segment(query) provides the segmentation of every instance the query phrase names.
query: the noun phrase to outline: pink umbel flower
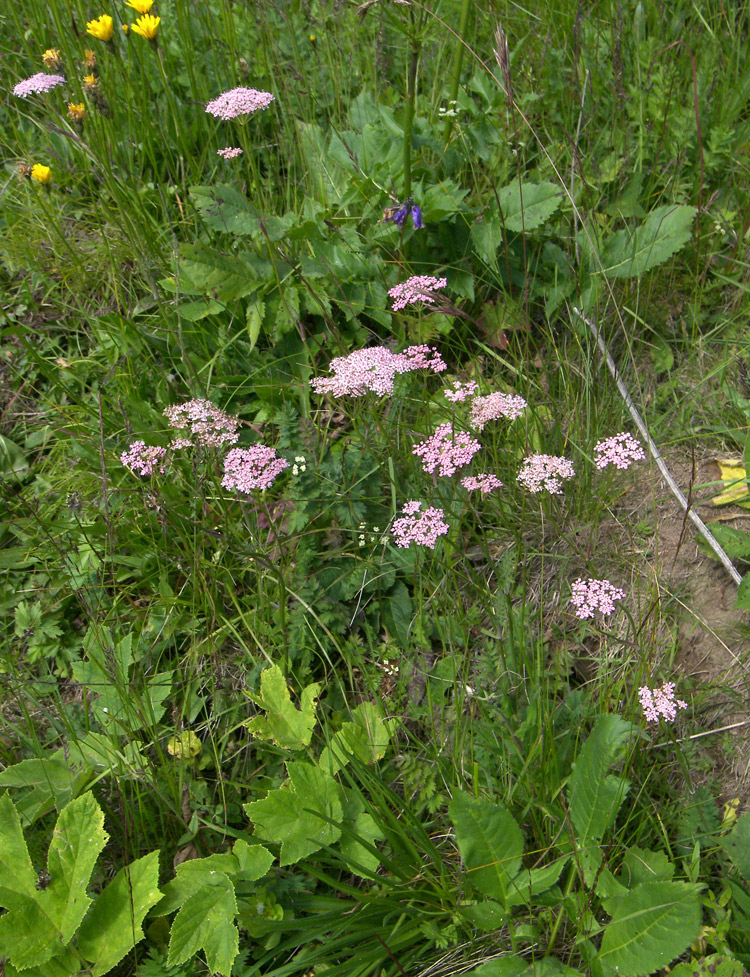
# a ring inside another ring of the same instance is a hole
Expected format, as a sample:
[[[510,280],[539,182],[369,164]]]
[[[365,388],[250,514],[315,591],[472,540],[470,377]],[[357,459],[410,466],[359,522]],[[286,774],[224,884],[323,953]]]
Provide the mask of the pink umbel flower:
[[[128,449],[120,455],[121,463],[132,472],[145,477],[151,476],[158,469],[163,474],[166,470],[165,466],[161,464],[167,453],[165,448],[157,446],[147,446],[144,441],[139,440],[132,443]]]
[[[451,423],[440,424],[432,436],[419,444],[413,449],[413,453],[422,459],[423,470],[430,475],[437,469],[440,477],[451,477],[458,468],[468,465],[474,456],[481,448],[480,443],[465,432],[455,432]]]
[[[208,103],[205,111],[209,114],[227,121],[240,116],[245,116],[260,110],[265,110],[274,99],[274,95],[251,88],[237,87],[222,94]]]
[[[475,476],[468,476],[461,479],[461,485],[469,491],[478,491],[484,494],[488,494],[497,489],[503,487],[503,483],[493,473],[485,473]]]
[[[678,709],[687,709],[687,703],[682,700],[676,700],[674,695],[675,683],[663,683],[661,688],[650,689],[645,686],[640,688],[638,693],[644,716],[647,722],[659,722],[662,718],[668,722],[674,722]]]
[[[409,304],[421,302],[431,304],[435,303],[434,291],[447,287],[447,279],[430,276],[412,276],[405,282],[397,285],[389,290],[388,295],[394,299],[393,311],[397,311]]]
[[[627,469],[634,461],[642,460],[646,457],[640,442],[627,432],[622,432],[598,442],[594,448],[596,469],[603,469],[609,465],[613,465],[619,469]]]
[[[551,494],[562,494],[562,481],[575,477],[575,473],[572,463],[564,457],[536,454],[525,459],[516,480],[529,491],[535,494],[547,489]]]
[[[393,394],[395,376],[421,369],[425,369],[436,373],[445,370],[446,366],[438,351],[430,346],[411,346],[403,352],[396,354],[386,347],[371,347],[355,351],[347,356],[334,358],[329,367],[335,376],[328,378],[315,378],[309,381],[317,394],[331,393],[334,397],[347,396],[360,397],[371,391],[381,396]]]
[[[243,149],[239,147],[225,147],[217,150],[217,154],[227,160],[238,157],[243,154]]]
[[[503,417],[513,420],[520,416],[527,406],[527,402],[521,397],[517,395],[510,395],[499,392],[495,392],[485,396],[475,397],[472,402],[471,418],[470,423],[472,427],[481,431],[489,421]]]
[[[274,449],[261,445],[256,445],[248,449],[234,448],[228,453],[224,461],[224,477],[221,485],[227,489],[233,489],[248,494],[254,489],[263,490],[270,487],[278,475],[290,464],[286,459],[279,457]]]
[[[241,422],[238,418],[227,414],[205,399],[194,399],[182,404],[169,406],[163,412],[171,427],[178,430],[188,430],[194,443],[201,446],[218,447],[224,443],[235,444],[238,438],[237,430]],[[187,438],[177,438],[169,445],[173,450],[186,446]]]
[[[469,397],[473,396],[478,388],[477,382],[473,381],[464,382],[457,380],[453,380],[451,388],[445,388],[444,391],[445,398],[454,403],[459,402],[463,402]]]
[[[25,98],[31,94],[45,93],[65,83],[65,77],[59,74],[49,74],[44,72],[40,72],[16,84],[13,89],[13,94],[18,97]]]
[[[574,607],[576,616],[582,619],[593,618],[598,614],[604,616],[611,614],[615,609],[615,602],[625,598],[624,591],[615,587],[606,579],[601,580],[592,578],[583,579],[579,578],[572,585],[572,594],[570,602]]]
[[[422,503],[415,501],[409,501],[402,508],[402,516],[395,520],[391,531],[397,546],[401,548],[408,548],[412,543],[434,549],[438,538],[448,533],[450,527],[444,520],[444,510],[432,507],[426,508],[424,512],[420,512]]]

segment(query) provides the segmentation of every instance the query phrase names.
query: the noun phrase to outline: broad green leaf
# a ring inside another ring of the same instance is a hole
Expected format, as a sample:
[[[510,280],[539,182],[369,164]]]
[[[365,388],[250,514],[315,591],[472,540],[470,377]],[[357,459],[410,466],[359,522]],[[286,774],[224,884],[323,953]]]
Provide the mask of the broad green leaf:
[[[518,180],[499,190],[498,194],[506,228],[513,232],[529,231],[542,225],[555,211],[559,205],[561,197],[560,189],[554,184],[549,182],[534,183],[525,181],[519,186]]]
[[[629,849],[623,859],[623,863],[619,874],[623,883],[629,888],[643,882],[668,881],[674,877],[675,865],[669,861],[665,853],[652,851],[634,847]]]
[[[292,704],[286,680],[279,666],[273,665],[261,674],[260,687],[260,695],[245,690],[245,694],[265,710],[265,717],[257,717],[244,723],[252,735],[262,740],[268,740],[283,748],[293,750],[301,750],[310,744],[316,720],[315,713],[320,686],[315,682],[307,686],[301,695],[300,710]]]
[[[361,842],[363,841],[374,847],[376,841],[384,839],[384,835],[371,815],[366,812],[361,812],[352,823],[345,824],[349,831],[343,831],[339,846],[342,854],[352,872],[364,878],[374,877],[380,865],[380,858]]]
[[[482,964],[470,973],[479,977],[582,977],[581,973],[553,957],[549,957],[534,961],[530,964],[521,958],[508,955]]]
[[[570,856],[566,856],[545,867],[529,870],[523,868],[513,880],[509,888],[507,902],[508,906],[525,905],[530,905],[534,896],[543,893],[556,884],[564,867],[568,861]]]
[[[37,877],[32,865],[18,814],[9,796],[5,794],[0,800],[0,907],[13,908],[13,895],[23,896],[34,900],[36,896],[36,885]]]
[[[482,261],[494,268],[497,267],[496,253],[503,244],[502,224],[496,213],[488,212],[482,219],[471,226],[471,238],[475,249]]]
[[[271,792],[262,800],[243,805],[245,812],[255,825],[255,832],[261,838],[281,844],[280,865],[286,865],[294,863],[325,845],[333,844],[342,835],[338,825],[329,823],[328,819],[339,823],[342,819],[342,807],[338,785],[327,773],[304,762],[288,762],[287,767],[290,780],[280,788]]]
[[[745,813],[737,821],[731,833],[727,836],[718,839],[720,845],[729,855],[737,869],[746,882],[750,883],[750,813]]]
[[[613,918],[605,930],[598,959],[604,968],[605,973],[622,977],[644,977],[669,964],[698,937],[701,921],[700,886],[679,882],[666,881],[639,884],[620,900]]]
[[[646,219],[635,231],[623,230],[615,233],[606,241],[602,255],[602,264],[606,275],[610,277],[636,277],[666,261],[689,241],[692,235],[692,225],[697,211],[695,207],[683,205],[664,205],[650,212]]]
[[[460,907],[460,914],[480,929],[484,931],[495,931],[500,929],[508,919],[509,910],[493,900],[487,900],[473,905],[464,905]]]
[[[383,757],[389,742],[393,721],[385,720],[380,705],[367,701],[358,705],[352,714],[352,721],[344,723],[332,739],[330,744],[321,753],[319,760],[320,767],[333,775],[354,757],[367,765]]]
[[[210,882],[217,871],[230,877],[239,871],[239,862],[232,853],[217,853],[206,857],[188,860],[177,866],[175,878],[162,887],[163,897],[155,907],[154,915],[161,916],[172,912],[184,904],[186,900]]]
[[[506,904],[511,882],[520,870],[523,851],[523,839],[520,829],[510,813],[500,806],[482,798],[475,798],[464,792],[457,792],[449,807],[449,813],[456,829],[457,844],[470,879],[474,886],[485,894]]]
[[[120,870],[96,900],[91,911],[82,924],[78,935],[78,946],[82,954],[92,965],[92,977],[99,977],[113,968],[145,936],[141,925],[147,913],[162,898],[158,887],[159,877],[159,852],[157,849]]]
[[[42,911],[36,898],[14,894],[12,910],[0,918],[0,947],[15,968],[21,969],[42,964],[63,950],[59,932],[52,920]]]
[[[180,305],[178,310],[180,316],[190,322],[195,322],[200,321],[210,315],[217,315],[225,310],[224,305],[212,299],[205,299],[188,302]]]
[[[207,964],[211,972],[229,976],[235,958],[239,950],[239,932],[234,922],[238,909],[233,885],[228,877],[220,872],[216,872],[208,883],[186,900],[172,923],[167,964],[170,968],[185,962],[201,950],[205,952]]]
[[[81,783],[80,770],[73,768],[64,760],[62,751],[57,751],[54,755],[44,758],[28,759],[7,767],[0,775],[0,786],[9,787],[31,787],[40,791],[39,799],[52,798],[58,810],[62,810],[72,799],[76,782]]]
[[[239,867],[238,874],[238,879],[244,881],[256,881],[266,875],[273,861],[273,855],[262,845],[250,845],[241,838],[234,842],[232,852],[237,861]]]
[[[212,229],[238,236],[247,235],[253,237],[259,234],[259,217],[245,195],[232,186],[219,184],[214,186],[193,186],[189,188],[189,193],[204,221]]]
[[[255,347],[260,334],[265,312],[265,303],[260,297],[254,297],[249,300],[246,307],[246,320],[251,352]]]
[[[39,902],[60,930],[63,943],[67,945],[78,928],[92,900],[85,893],[99,855],[108,840],[108,835],[103,831],[104,815],[92,793],[88,792],[70,803],[60,814],[54,830],[47,858],[47,868],[51,878],[50,886],[39,894]]]
[[[582,849],[594,842],[599,842],[614,819],[630,785],[625,778],[609,775],[607,771],[623,750],[633,731],[632,725],[616,715],[603,715],[599,719],[578,755],[568,782],[568,793],[571,819],[577,834],[577,846]]]
[[[68,977],[79,972],[80,966],[80,957],[70,948],[66,948],[60,954],[40,965],[22,969],[15,968],[9,959],[5,961],[5,977]]]
[[[670,970],[670,977],[745,977],[747,972],[742,962],[720,954],[713,954],[705,957],[680,963]]]
[[[246,296],[257,290],[263,282],[263,278],[255,267],[239,255],[226,255],[203,244],[181,244],[180,281],[183,292],[215,297],[217,301],[226,302]]]

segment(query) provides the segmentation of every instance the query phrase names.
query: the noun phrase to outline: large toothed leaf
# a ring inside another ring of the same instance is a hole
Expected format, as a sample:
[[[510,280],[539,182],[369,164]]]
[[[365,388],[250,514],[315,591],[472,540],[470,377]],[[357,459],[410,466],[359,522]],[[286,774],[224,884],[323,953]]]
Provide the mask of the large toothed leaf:
[[[211,973],[230,974],[233,962],[239,950],[239,933],[234,921],[238,911],[234,888],[229,878],[221,872],[214,872],[210,882],[188,898],[175,918],[171,929],[168,960],[168,966],[178,966],[203,949]]]
[[[502,807],[486,799],[473,797],[463,792],[456,792],[449,808],[449,814],[455,826],[457,843],[469,878],[474,886],[491,898],[506,903],[510,884],[520,870],[523,851],[523,838],[520,830],[512,815]]]
[[[692,236],[692,225],[697,211],[695,207],[683,205],[665,205],[652,210],[643,223],[634,230],[623,230],[615,233],[607,240],[601,256],[605,274],[610,277],[636,277],[666,261],[686,244]]]
[[[260,739],[270,741],[283,748],[294,750],[303,749],[310,744],[316,720],[315,713],[320,686],[316,683],[308,685],[302,693],[299,710],[293,705],[287,683],[282,671],[276,664],[261,673],[260,694],[246,692],[247,696],[257,703],[265,712],[265,716],[259,716],[245,723],[251,734]]]

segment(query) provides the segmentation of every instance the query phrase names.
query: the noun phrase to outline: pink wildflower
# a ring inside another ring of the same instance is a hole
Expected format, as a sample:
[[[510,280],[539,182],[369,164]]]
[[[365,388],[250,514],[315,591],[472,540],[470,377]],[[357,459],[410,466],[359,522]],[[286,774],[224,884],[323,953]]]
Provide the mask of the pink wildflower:
[[[222,94],[208,103],[206,107],[206,112],[224,120],[230,120],[240,116],[248,115],[257,111],[266,109],[275,98],[271,93],[259,91],[253,88],[237,87]]]
[[[461,479],[461,485],[469,491],[479,491],[483,494],[488,494],[496,489],[503,487],[503,483],[493,473],[485,473],[475,476],[468,476]]]
[[[234,444],[238,439],[237,429],[241,423],[238,418],[227,414],[205,399],[194,399],[182,404],[169,406],[163,412],[172,427],[178,430],[188,429],[195,443],[199,445],[217,447],[226,443]],[[184,447],[187,439],[179,438],[174,440],[170,446],[174,449]]]
[[[225,148],[217,150],[217,154],[227,160],[235,158],[239,156],[243,153],[243,149],[239,147],[225,147]]]
[[[639,441],[627,432],[622,432],[598,442],[595,447],[596,461],[596,469],[603,469],[611,464],[620,469],[627,469],[634,461],[645,459],[645,454]]]
[[[428,276],[413,276],[405,282],[397,285],[389,290],[388,294],[394,299],[393,311],[397,311],[409,304],[420,302],[434,304],[435,300],[433,292],[447,286],[447,279]]]
[[[513,420],[520,416],[527,406],[527,402],[521,397],[517,395],[509,395],[498,391],[485,396],[475,397],[472,402],[471,426],[481,431],[488,421],[503,417]]]
[[[450,526],[444,521],[444,510],[432,507],[428,507],[425,511],[420,513],[422,503],[415,501],[409,501],[402,508],[403,515],[394,522],[391,531],[397,546],[401,548],[408,548],[413,543],[434,549],[439,536],[447,534]]]
[[[147,446],[144,441],[139,440],[132,443],[128,449],[120,455],[121,463],[133,473],[146,477],[153,475],[158,466],[159,472],[163,474],[166,470],[164,465],[160,465],[166,454],[166,449],[158,446]]]
[[[579,578],[572,585],[572,595],[570,603],[575,607],[576,616],[582,619],[593,618],[597,613],[601,615],[610,615],[615,609],[614,602],[624,599],[626,595],[622,590],[615,587],[606,579],[602,580],[591,578],[585,579]]]
[[[572,478],[575,474],[572,463],[563,457],[538,454],[525,458],[521,469],[517,477],[517,481],[532,493],[536,494],[545,489],[553,494],[562,494],[562,481]]]
[[[45,93],[64,83],[66,79],[62,75],[40,72],[16,84],[13,89],[13,94],[19,97],[26,98],[29,94]]]
[[[221,485],[227,489],[233,489],[248,494],[254,489],[265,489],[270,487],[276,478],[290,464],[286,459],[278,457],[275,450],[262,445],[256,445],[248,449],[234,448],[228,453],[224,461],[224,477]]]
[[[481,448],[480,443],[465,432],[454,432],[453,427],[449,422],[439,425],[432,436],[415,447],[412,453],[422,458],[425,473],[433,473],[437,467],[440,477],[451,477],[457,469],[470,463],[473,457]]]
[[[355,351],[347,356],[334,358],[329,367],[335,376],[328,378],[315,378],[310,381],[315,392],[319,394],[330,393],[337,397],[349,395],[356,397],[365,395],[370,390],[381,396],[393,394],[395,375],[411,372],[418,369],[427,369],[437,373],[447,368],[437,349],[422,345],[410,347],[402,353],[396,355],[386,347],[372,347]]]
[[[452,402],[463,402],[469,397],[474,395],[479,385],[474,381],[462,382],[455,379],[452,383],[452,389],[448,388],[444,389],[444,394],[447,399]]]
[[[669,722],[673,722],[676,717],[678,708],[683,710],[687,708],[687,703],[681,700],[676,700],[674,696],[675,683],[664,683],[661,688],[652,690],[645,686],[639,689],[638,693],[644,716],[647,722],[658,722],[662,718]]]

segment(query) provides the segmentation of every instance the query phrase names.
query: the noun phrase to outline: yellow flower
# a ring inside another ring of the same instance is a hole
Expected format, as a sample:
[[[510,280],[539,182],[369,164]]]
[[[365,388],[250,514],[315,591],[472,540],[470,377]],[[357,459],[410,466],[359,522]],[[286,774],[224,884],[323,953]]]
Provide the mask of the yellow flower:
[[[98,80],[94,74],[88,74],[83,76],[82,81],[82,86],[85,92],[92,93],[99,88],[99,84]]]
[[[49,166],[36,163],[31,167],[31,178],[43,185],[50,183],[52,178],[52,172]]]
[[[42,56],[42,61],[45,68],[50,71],[55,72],[60,72],[63,67],[59,49],[47,49]]]
[[[122,31],[127,35],[129,31],[130,27],[126,24],[122,24],[121,27],[122,27]]]
[[[87,33],[105,42],[111,41],[113,34],[113,20],[111,16],[105,14],[87,23]]]
[[[97,64],[97,60],[94,51],[87,49],[84,52],[83,66],[89,71],[92,72],[96,70]]]
[[[76,123],[82,122],[85,116],[85,108],[84,103],[68,103],[67,108],[67,115],[70,120]]]
[[[138,34],[150,41],[155,40],[160,21],[160,17],[155,17],[149,14],[145,14],[137,19],[136,23],[130,25],[133,32]]]
[[[153,5],[154,0],[126,0],[126,5],[132,7],[139,15],[144,15],[149,13]]]

